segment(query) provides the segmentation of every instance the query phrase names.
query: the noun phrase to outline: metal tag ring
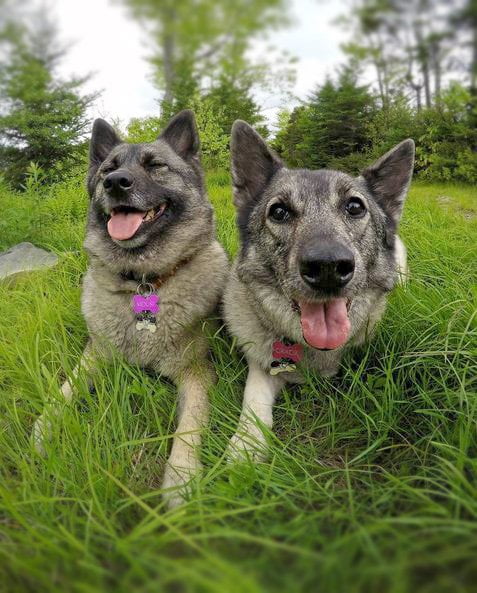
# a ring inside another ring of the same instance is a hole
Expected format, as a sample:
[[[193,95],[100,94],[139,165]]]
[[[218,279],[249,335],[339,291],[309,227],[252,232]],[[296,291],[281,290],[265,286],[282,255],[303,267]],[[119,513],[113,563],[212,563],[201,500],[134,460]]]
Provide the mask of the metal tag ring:
[[[148,297],[149,296],[154,293],[154,286],[150,283],[145,282],[141,282],[138,286],[136,292],[142,296]]]

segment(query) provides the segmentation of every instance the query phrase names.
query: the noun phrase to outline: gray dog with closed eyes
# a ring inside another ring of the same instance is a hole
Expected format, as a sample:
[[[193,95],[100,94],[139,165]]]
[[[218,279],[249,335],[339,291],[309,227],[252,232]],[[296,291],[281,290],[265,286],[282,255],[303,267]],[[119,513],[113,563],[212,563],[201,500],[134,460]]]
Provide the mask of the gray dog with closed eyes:
[[[90,201],[85,244],[90,263],[83,282],[82,310],[91,336],[81,363],[92,373],[96,356],[108,358],[116,350],[130,362],[152,370],[173,380],[178,387],[179,397],[177,431],[166,467],[163,483],[170,504],[179,504],[183,497],[183,486],[200,468],[198,453],[201,431],[208,419],[208,390],[214,380],[214,372],[207,358],[208,344],[202,332],[203,320],[214,311],[223,291],[228,269],[226,254],[216,239],[213,211],[207,198],[199,155],[199,139],[192,111],[184,111],[173,118],[156,142],[139,144],[124,143],[104,120],[95,120],[90,147],[90,167],[88,177]],[[34,430],[37,447],[43,450],[55,408],[47,409],[37,422]],[[69,401],[72,396],[72,384],[68,379],[62,387],[63,396]]]

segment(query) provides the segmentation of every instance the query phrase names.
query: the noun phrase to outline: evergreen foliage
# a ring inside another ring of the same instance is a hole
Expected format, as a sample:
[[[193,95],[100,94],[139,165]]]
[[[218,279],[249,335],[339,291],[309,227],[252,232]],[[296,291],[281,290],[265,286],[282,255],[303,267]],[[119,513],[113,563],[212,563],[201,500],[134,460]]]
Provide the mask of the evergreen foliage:
[[[330,161],[336,161],[353,153],[365,150],[369,145],[368,127],[374,113],[374,99],[366,87],[358,84],[356,76],[349,67],[341,71],[336,83],[329,79],[311,95],[305,107],[298,108],[292,115],[287,125],[289,133],[281,137],[281,150],[285,159],[290,165],[315,168],[324,168],[330,165]],[[275,144],[276,149],[280,150],[280,146]]]
[[[81,88],[85,80],[77,77],[63,81],[56,73],[56,67],[66,50],[58,46],[55,26],[40,14],[33,30],[11,25],[5,27],[1,40],[3,59],[0,69],[0,100],[2,104],[0,115],[0,167],[6,180],[14,187],[21,187],[32,162],[45,173],[45,181],[57,179],[62,176],[84,157],[84,133],[89,123],[87,109],[97,95],[82,94]]]

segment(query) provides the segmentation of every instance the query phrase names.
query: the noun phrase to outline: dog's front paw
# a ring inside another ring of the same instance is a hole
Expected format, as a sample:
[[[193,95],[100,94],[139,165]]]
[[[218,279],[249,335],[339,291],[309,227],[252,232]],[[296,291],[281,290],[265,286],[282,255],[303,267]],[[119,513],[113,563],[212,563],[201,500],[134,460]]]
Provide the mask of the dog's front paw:
[[[52,424],[50,419],[46,417],[44,412],[34,423],[32,431],[32,435],[33,445],[35,449],[41,456],[45,457],[46,455],[45,444],[51,439],[52,431]]]
[[[248,423],[246,424],[240,424],[237,431],[231,439],[228,446],[226,455],[229,462],[240,462],[250,460],[257,462],[265,461],[267,454],[267,445],[264,433],[257,425]]]
[[[163,493],[163,497],[166,502],[168,508],[174,508],[184,503],[188,492],[188,486],[192,479],[200,473],[202,466],[199,460],[193,454],[188,454],[178,457],[171,457],[167,462],[162,484]]]

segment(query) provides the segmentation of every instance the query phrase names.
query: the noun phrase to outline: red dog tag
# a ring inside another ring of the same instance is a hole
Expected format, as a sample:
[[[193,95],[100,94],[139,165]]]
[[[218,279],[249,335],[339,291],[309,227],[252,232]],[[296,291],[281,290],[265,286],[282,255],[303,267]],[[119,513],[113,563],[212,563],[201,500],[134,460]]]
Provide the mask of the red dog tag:
[[[280,341],[275,341],[273,344],[272,357],[275,359],[290,359],[295,363],[300,361],[303,355],[303,346],[300,344],[294,344],[288,345]]]

